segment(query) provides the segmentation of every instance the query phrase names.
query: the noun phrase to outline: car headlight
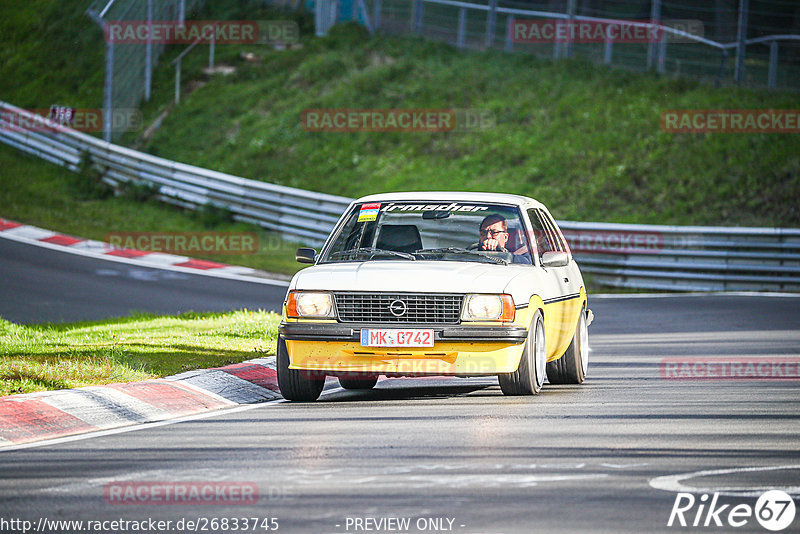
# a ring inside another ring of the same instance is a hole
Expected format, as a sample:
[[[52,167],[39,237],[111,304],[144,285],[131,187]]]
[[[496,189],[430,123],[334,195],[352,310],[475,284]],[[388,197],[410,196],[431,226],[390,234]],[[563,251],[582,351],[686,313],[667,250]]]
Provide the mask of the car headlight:
[[[462,320],[469,321],[492,321],[513,322],[515,315],[515,308],[513,300],[511,296],[506,294],[472,294],[466,296],[466,300],[462,315]]]
[[[293,291],[289,293],[287,300],[287,316],[295,318],[330,318],[334,316],[333,309],[333,299],[331,293],[325,292]]]

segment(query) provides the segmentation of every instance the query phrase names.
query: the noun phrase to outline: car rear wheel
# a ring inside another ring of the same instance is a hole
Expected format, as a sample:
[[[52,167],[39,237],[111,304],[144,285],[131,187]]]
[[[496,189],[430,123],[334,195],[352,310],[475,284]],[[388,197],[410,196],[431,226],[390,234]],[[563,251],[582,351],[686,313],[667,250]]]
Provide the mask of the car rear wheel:
[[[325,382],[325,376],[308,371],[291,369],[289,367],[290,361],[285,339],[279,335],[277,345],[277,376],[279,389],[283,397],[288,400],[299,401],[313,401],[317,399],[321,393]]]
[[[585,311],[581,310],[575,332],[570,345],[565,353],[561,358],[547,363],[547,373],[548,379],[551,384],[581,384],[585,379],[588,367],[588,331]]]
[[[505,395],[534,395],[540,392],[545,378],[546,356],[546,345],[542,314],[538,309],[531,323],[519,365],[516,371],[512,373],[502,374],[498,376],[501,389]]]
[[[373,388],[376,384],[378,380],[378,376],[374,375],[365,375],[361,376],[355,375],[354,376],[342,377],[344,376],[337,377],[342,388],[350,390],[368,390]]]

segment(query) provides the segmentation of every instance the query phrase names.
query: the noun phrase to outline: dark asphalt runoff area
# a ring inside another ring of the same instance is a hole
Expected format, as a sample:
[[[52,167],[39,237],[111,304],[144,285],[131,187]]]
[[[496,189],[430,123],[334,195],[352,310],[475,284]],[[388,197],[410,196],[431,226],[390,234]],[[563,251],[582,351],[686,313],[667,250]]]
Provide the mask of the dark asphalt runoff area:
[[[580,386],[546,386],[537,397],[504,397],[494,379],[384,379],[374,391],[358,392],[331,389],[317,403],[272,402],[195,420],[0,453],[0,516],[6,519],[108,521],[172,521],[163,532],[203,531],[232,532],[245,526],[242,518],[258,519],[257,532],[316,533],[379,532],[533,533],[552,532],[769,532],[751,515],[740,528],[729,525],[729,512],[739,504],[751,509],[765,489],[781,489],[800,497],[800,381],[780,379],[678,379],[664,377],[666,365],[684,358],[703,363],[718,358],[755,363],[781,358],[800,360],[800,298],[722,295],[594,298],[589,299],[597,318],[590,328],[591,360],[587,382]],[[259,489],[256,504],[215,497],[209,505],[154,502],[144,492],[122,504],[108,495],[132,484],[151,490],[188,481]],[[676,504],[688,526],[668,522]],[[676,502],[678,492],[694,493],[696,504]],[[800,532],[800,509],[794,521],[784,532]],[[719,515],[707,519],[710,501]]]
[[[226,311],[245,308],[279,311],[288,286],[269,285],[147,267],[80,255],[0,238],[0,317],[16,323],[68,322],[128,316],[133,312],[147,312],[159,314],[173,314],[191,311],[203,312]]]

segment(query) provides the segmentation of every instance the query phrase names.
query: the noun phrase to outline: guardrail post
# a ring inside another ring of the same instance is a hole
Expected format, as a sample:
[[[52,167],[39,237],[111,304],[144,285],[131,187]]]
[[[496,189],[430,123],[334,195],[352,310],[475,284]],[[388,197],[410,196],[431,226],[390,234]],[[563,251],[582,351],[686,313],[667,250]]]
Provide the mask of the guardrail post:
[[[497,0],[489,0],[487,15],[485,44],[486,48],[491,48],[494,42],[496,20]]]
[[[152,75],[152,33],[153,11],[153,7],[152,0],[147,0],[147,18],[148,32],[146,44],[145,67],[145,101],[149,101],[151,97]]]
[[[507,23],[505,43],[504,50],[507,52],[513,52],[513,42],[512,37],[514,26],[514,19],[513,15],[509,15],[507,19]]]
[[[175,104],[178,104],[180,100],[180,94],[181,72],[181,59],[178,59],[176,63],[175,91],[174,100]]]
[[[457,35],[457,48],[464,48],[465,44],[466,22],[466,8],[462,7],[459,10],[458,20]]]
[[[613,40],[607,35],[605,40],[604,47],[604,65],[611,65],[612,61],[612,54]]]
[[[746,52],[746,41],[749,10],[749,0],[740,0],[740,5],[738,21],[736,62],[735,69],[735,81],[740,84],[744,78],[744,68]]]
[[[768,88],[773,90],[776,86],[777,71],[778,59],[778,44],[776,40],[770,41],[770,55],[769,59],[768,82]]]
[[[651,9],[651,16],[650,23],[654,25],[661,25],[661,15],[662,11],[661,0],[652,0]],[[647,69],[652,69],[654,60],[656,56],[656,47],[660,44],[652,41],[648,44],[647,55]]]

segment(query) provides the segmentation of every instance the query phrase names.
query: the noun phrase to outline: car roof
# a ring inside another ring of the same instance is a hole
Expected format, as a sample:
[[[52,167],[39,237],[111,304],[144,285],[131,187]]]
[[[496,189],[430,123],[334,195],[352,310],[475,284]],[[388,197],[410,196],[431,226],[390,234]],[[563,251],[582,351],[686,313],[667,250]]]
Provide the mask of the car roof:
[[[501,193],[475,192],[429,191],[422,191],[418,192],[405,192],[387,193],[368,195],[354,201],[358,203],[365,202],[392,202],[396,201],[447,202],[461,201],[466,202],[480,202],[512,204],[522,206],[544,207],[540,202],[532,198],[520,195]]]

